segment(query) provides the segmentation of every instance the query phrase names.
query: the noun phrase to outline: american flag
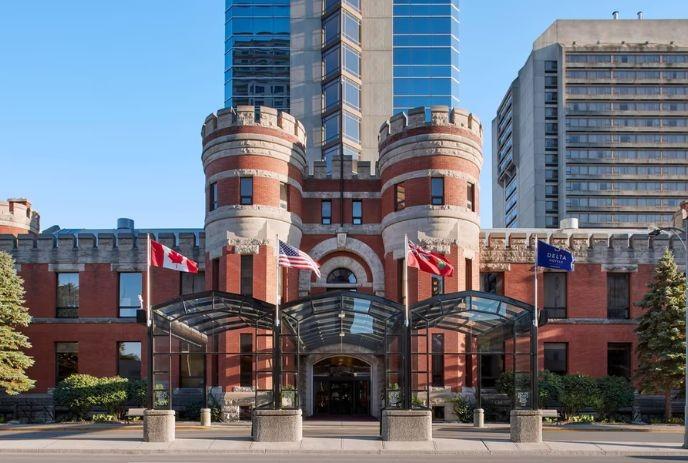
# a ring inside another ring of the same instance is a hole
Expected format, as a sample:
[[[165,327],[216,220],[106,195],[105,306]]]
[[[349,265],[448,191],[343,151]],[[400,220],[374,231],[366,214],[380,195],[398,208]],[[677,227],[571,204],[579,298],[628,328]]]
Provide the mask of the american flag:
[[[318,264],[306,253],[279,240],[279,265],[283,267],[303,269],[310,269],[319,277],[321,276]]]

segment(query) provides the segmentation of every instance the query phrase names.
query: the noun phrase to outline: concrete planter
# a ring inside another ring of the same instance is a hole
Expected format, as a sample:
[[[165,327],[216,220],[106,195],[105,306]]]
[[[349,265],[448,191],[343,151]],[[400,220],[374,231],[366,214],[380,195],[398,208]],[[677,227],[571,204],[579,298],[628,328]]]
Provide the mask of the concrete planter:
[[[484,418],[484,409],[479,408],[475,408],[477,409],[474,409],[474,427],[480,428],[484,428],[485,427]]]
[[[542,443],[542,418],[540,410],[512,410],[510,416],[510,436],[512,442],[525,443]]]
[[[387,441],[425,441],[432,440],[432,415],[430,410],[383,410],[382,414],[381,431],[382,440]]]
[[[175,439],[175,410],[153,410],[149,409],[144,411],[143,438],[144,442],[173,442]]]
[[[200,425],[204,427],[210,427],[211,425],[211,409],[209,408],[202,408],[200,411]]]
[[[302,413],[300,409],[292,410],[273,410],[257,409],[253,411],[252,419],[253,431],[253,439],[258,442],[298,442],[302,440]]]

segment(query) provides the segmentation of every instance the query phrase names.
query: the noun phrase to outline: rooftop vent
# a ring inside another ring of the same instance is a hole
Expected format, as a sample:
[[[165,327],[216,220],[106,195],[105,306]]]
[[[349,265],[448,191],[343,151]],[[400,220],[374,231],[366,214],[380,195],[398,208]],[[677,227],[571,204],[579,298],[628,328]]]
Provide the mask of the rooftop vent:
[[[643,11],[639,11],[638,10],[637,15],[638,20],[643,20]]]
[[[134,230],[134,220],[129,218],[118,218],[117,221],[117,228],[118,232],[129,232]]]
[[[578,229],[579,227],[579,223],[578,218],[566,218],[560,221],[560,228],[563,229]]]
[[[612,16],[612,17],[614,20],[618,20],[619,18],[619,12],[620,11],[617,10],[613,11]]]

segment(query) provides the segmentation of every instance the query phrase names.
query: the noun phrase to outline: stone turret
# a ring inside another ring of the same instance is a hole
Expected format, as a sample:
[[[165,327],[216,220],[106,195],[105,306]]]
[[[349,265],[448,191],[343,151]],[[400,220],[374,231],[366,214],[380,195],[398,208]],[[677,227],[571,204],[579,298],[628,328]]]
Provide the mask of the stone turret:
[[[38,234],[40,230],[40,217],[38,213],[32,209],[30,201],[23,198],[17,199],[9,199],[6,201],[0,201],[0,234],[10,234],[15,236],[25,234]]]
[[[269,107],[239,106],[235,108],[224,109],[207,117],[202,129],[203,145],[202,160],[206,178],[206,249],[211,258],[219,257],[226,246],[247,241],[264,243],[278,234],[282,240],[298,245],[302,236],[301,203],[304,177],[307,171],[305,152],[306,135],[303,125],[288,114]]]
[[[381,127],[379,137],[380,156],[378,170],[382,185],[382,233],[386,255],[392,253],[395,260],[402,256],[404,236],[449,255],[461,266],[470,264],[472,268],[465,271],[477,281],[479,261],[479,176],[483,161],[482,148],[482,125],[470,112],[446,107],[414,108],[406,114],[397,114]],[[439,190],[439,195],[432,194],[433,177]]]

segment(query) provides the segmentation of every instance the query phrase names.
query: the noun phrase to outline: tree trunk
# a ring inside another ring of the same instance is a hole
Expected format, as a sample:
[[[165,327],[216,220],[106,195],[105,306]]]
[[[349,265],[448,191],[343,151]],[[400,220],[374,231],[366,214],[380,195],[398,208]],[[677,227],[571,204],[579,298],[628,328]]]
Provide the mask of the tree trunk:
[[[672,403],[671,390],[669,390],[664,392],[664,411],[665,421],[668,422],[671,420],[672,416]]]

